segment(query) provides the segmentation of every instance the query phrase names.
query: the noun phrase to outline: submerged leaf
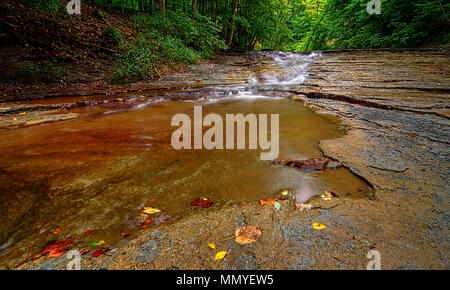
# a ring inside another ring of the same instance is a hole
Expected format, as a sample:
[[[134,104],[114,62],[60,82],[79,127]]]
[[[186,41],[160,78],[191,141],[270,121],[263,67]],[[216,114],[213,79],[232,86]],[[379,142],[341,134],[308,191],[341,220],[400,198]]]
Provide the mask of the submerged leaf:
[[[191,202],[191,206],[200,206],[204,208],[209,208],[214,203],[208,198],[200,198]]]
[[[87,245],[92,246],[98,246],[106,242],[104,240],[100,240],[98,241],[92,242],[87,244]]]
[[[172,217],[169,215],[163,215],[161,216],[160,216],[154,219],[153,223],[156,225],[159,225],[164,222],[168,219]]]
[[[84,232],[84,236],[86,236],[93,232],[93,230],[87,230]]]
[[[142,213],[149,214],[151,214],[160,212],[162,211],[156,208],[148,207],[143,207]]]

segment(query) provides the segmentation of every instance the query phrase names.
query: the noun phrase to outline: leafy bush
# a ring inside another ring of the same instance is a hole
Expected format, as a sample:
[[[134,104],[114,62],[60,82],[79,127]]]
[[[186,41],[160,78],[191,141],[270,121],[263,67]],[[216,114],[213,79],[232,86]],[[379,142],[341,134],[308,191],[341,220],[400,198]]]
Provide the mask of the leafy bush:
[[[39,65],[32,61],[29,60],[25,60],[21,62],[20,67],[21,73],[23,77],[28,79],[35,80],[37,77],[39,73]]]
[[[104,28],[102,36],[103,41],[116,45],[119,45],[123,43],[124,37],[121,32],[112,27],[108,27]]]
[[[151,42],[142,37],[139,37],[135,44],[131,43],[127,44],[124,48],[124,52],[116,54],[116,68],[113,80],[117,82],[123,81],[128,82],[141,79],[146,80],[150,78],[153,74],[153,64],[159,59],[158,55],[154,53],[154,48]]]
[[[54,14],[58,11],[60,6],[61,6],[61,0],[27,0],[28,3],[32,5],[49,14]]]
[[[50,59],[52,60],[45,61],[39,64],[35,62],[30,60],[26,60],[22,61],[20,65],[21,69],[21,73],[23,77],[28,79],[33,80],[41,79],[49,81],[53,81],[61,79],[64,76],[63,69],[58,63],[57,59]]]

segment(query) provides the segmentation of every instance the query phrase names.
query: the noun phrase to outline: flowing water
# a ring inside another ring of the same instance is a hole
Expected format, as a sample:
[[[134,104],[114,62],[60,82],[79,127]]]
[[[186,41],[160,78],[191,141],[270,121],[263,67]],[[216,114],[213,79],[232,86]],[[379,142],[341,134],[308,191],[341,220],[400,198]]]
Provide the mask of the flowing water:
[[[214,201],[214,206],[252,202],[271,197],[273,193],[283,188],[294,188],[298,201],[304,201],[327,190],[336,192],[343,198],[365,198],[371,189],[346,169],[328,169],[322,172],[301,172],[294,169],[271,165],[271,161],[260,161],[260,150],[174,150],[171,145],[171,135],[176,128],[170,126],[172,115],[183,113],[193,116],[193,106],[203,106],[203,114],[216,113],[225,118],[225,114],[280,114],[280,159],[305,159],[322,157],[318,144],[320,140],[336,138],[344,134],[336,121],[314,113],[303,105],[277,93],[268,91],[266,87],[299,84],[307,78],[307,67],[315,56],[279,53],[272,56],[276,64],[286,70],[285,74],[273,75],[262,73],[253,75],[246,85],[224,85],[185,90],[177,89],[125,94],[119,95],[124,101],[106,102],[103,97],[99,105],[72,109],[81,116],[76,119],[5,131],[0,135],[0,231],[1,260],[4,264],[15,255],[34,254],[50,239],[62,239],[69,234],[77,238],[80,244],[100,239],[110,246],[121,240],[120,232],[132,232],[141,205],[159,208],[163,214],[171,215],[173,220],[196,211],[189,203],[200,197],[208,197]],[[91,228],[96,231],[84,238],[83,233]],[[46,233],[58,228],[63,230],[56,235]]]

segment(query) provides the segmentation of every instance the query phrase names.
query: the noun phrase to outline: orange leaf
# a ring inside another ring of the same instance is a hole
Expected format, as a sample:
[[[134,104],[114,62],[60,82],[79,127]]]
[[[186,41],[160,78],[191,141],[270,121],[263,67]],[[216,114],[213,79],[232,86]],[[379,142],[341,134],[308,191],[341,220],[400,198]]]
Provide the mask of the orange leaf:
[[[261,205],[264,205],[265,204],[273,206],[274,205],[276,200],[278,200],[278,198],[268,198],[270,199],[262,200],[259,201]]]

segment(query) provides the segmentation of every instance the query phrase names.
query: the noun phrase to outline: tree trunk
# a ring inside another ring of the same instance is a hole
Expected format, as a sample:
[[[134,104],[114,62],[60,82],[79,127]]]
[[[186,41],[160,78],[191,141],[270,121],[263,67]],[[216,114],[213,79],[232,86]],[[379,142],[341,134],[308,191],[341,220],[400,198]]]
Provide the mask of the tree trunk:
[[[234,30],[235,17],[237,9],[237,1],[239,0],[233,0],[232,5],[232,9],[231,24],[230,33],[229,33],[228,48],[230,48],[233,40]]]
[[[197,3],[197,0],[192,0],[192,21],[194,21],[195,23],[196,19]]]
[[[166,15],[166,1],[164,0],[159,0],[159,9],[160,13],[164,16]]]
[[[216,23],[215,10],[216,0],[211,0],[211,19],[213,23]]]

